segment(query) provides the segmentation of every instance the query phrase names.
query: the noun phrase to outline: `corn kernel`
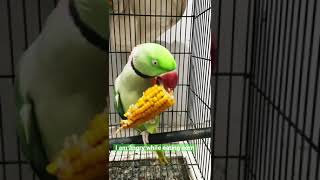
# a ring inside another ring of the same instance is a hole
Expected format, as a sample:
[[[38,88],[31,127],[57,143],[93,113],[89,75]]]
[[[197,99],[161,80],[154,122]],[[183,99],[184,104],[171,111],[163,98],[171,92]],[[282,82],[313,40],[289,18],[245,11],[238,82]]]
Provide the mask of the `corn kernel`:
[[[125,114],[124,116],[128,118],[127,120],[123,120],[120,122],[121,126],[121,128],[132,128],[147,121],[152,119],[156,116],[158,115],[166,109],[170,107],[175,103],[174,98],[174,97],[170,95],[170,93],[165,90],[163,86],[155,85],[146,90],[143,94],[143,96],[139,99],[135,105],[130,106],[128,110]]]

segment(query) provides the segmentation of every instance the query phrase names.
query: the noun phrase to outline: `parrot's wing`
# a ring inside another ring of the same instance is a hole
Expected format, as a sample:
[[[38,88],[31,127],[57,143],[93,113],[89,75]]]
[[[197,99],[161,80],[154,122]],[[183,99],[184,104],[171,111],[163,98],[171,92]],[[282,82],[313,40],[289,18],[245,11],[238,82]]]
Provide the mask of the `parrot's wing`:
[[[114,106],[116,111],[122,119],[127,119],[124,115],[125,113],[124,108],[122,103],[120,94],[116,89],[115,87],[114,89]]]
[[[23,153],[30,162],[33,169],[39,177],[40,179],[53,180],[57,179],[53,176],[49,175],[46,171],[46,167],[49,162],[47,157],[43,146],[41,140],[41,135],[37,124],[36,117],[34,111],[35,107],[33,102],[30,97],[25,101],[20,95],[19,90],[20,89],[16,88],[16,96],[18,112],[18,125],[17,129],[19,138]]]

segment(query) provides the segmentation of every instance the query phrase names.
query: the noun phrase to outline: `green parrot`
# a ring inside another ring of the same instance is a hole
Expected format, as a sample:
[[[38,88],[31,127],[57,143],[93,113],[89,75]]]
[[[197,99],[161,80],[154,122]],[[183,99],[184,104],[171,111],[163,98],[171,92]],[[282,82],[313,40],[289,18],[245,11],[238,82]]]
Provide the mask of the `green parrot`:
[[[138,99],[142,96],[144,91],[155,83],[163,85],[168,91],[172,90],[176,87],[178,80],[178,75],[176,71],[176,63],[172,54],[164,47],[155,43],[146,43],[136,46],[132,51],[127,62],[122,71],[115,80],[114,85],[114,96],[115,108],[122,119],[126,119],[123,114],[128,110],[129,106],[136,103]],[[149,144],[148,135],[156,133],[156,131],[160,123],[160,117],[158,116],[135,128],[142,136],[144,144]],[[156,151],[161,164],[168,164],[168,162],[163,151]]]
[[[41,33],[38,37],[22,56],[18,66],[16,84],[16,95],[18,111],[18,131],[19,137],[25,157],[29,160],[32,167],[40,179],[50,180],[55,178],[46,172],[46,166],[54,159],[57,154],[64,146],[65,138],[77,134],[81,134],[87,128],[88,122],[94,115],[104,111],[106,106],[107,88],[108,49],[109,39],[109,15],[111,4],[111,0],[61,0],[57,6],[49,16]]]

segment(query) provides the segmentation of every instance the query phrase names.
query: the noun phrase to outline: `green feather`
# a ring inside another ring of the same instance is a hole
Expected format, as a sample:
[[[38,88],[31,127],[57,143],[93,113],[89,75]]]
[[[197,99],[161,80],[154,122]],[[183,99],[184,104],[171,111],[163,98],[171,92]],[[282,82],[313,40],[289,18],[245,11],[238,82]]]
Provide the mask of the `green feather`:
[[[176,63],[174,57],[167,48],[164,47],[159,44],[153,43],[145,43],[137,46],[132,52],[135,59],[134,64],[135,66],[140,72],[149,76],[158,76],[167,72],[168,72],[172,71],[176,69]]]
[[[28,102],[23,101],[23,99],[20,94],[19,91],[18,80],[16,81],[17,83],[15,88],[16,102],[17,107],[18,111],[17,114],[18,120],[17,127],[17,131],[20,142],[20,144],[22,147],[22,151],[27,159],[29,161],[30,161],[31,166],[36,173],[39,177],[40,179],[51,180],[56,180],[56,177],[53,176],[47,173],[46,168],[46,167],[49,162],[42,143],[41,139],[41,135],[37,124],[36,119],[34,112],[34,104],[30,98],[29,97]],[[30,104],[32,109],[32,114],[30,114],[31,118],[27,128],[29,129],[27,135],[24,126],[19,112],[24,104],[26,104],[26,103]],[[27,142],[27,137],[25,136],[28,136],[29,142]]]
[[[140,133],[144,131],[146,131],[151,134],[155,134],[157,131],[158,126],[159,128],[160,122],[160,116],[156,116],[153,122],[147,122],[143,124],[136,127],[135,130],[136,130]]]
[[[117,113],[118,111],[119,116],[123,119],[126,119],[124,115],[125,113],[121,100],[121,97],[119,92],[116,92],[115,88],[113,89],[114,99],[114,106]],[[116,98],[118,95],[118,99]]]

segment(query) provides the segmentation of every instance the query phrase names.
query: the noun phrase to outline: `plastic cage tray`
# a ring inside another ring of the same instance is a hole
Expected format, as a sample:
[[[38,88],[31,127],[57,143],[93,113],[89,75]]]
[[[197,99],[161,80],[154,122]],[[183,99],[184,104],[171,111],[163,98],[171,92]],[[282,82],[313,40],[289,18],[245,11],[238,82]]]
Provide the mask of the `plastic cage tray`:
[[[151,179],[158,180],[191,180],[189,172],[187,167],[187,163],[184,157],[175,157],[170,159],[170,165],[165,166],[161,166],[158,161],[159,160],[153,159],[142,159],[136,160],[118,161],[114,161],[110,162],[109,167],[109,179],[116,180],[147,180]]]

